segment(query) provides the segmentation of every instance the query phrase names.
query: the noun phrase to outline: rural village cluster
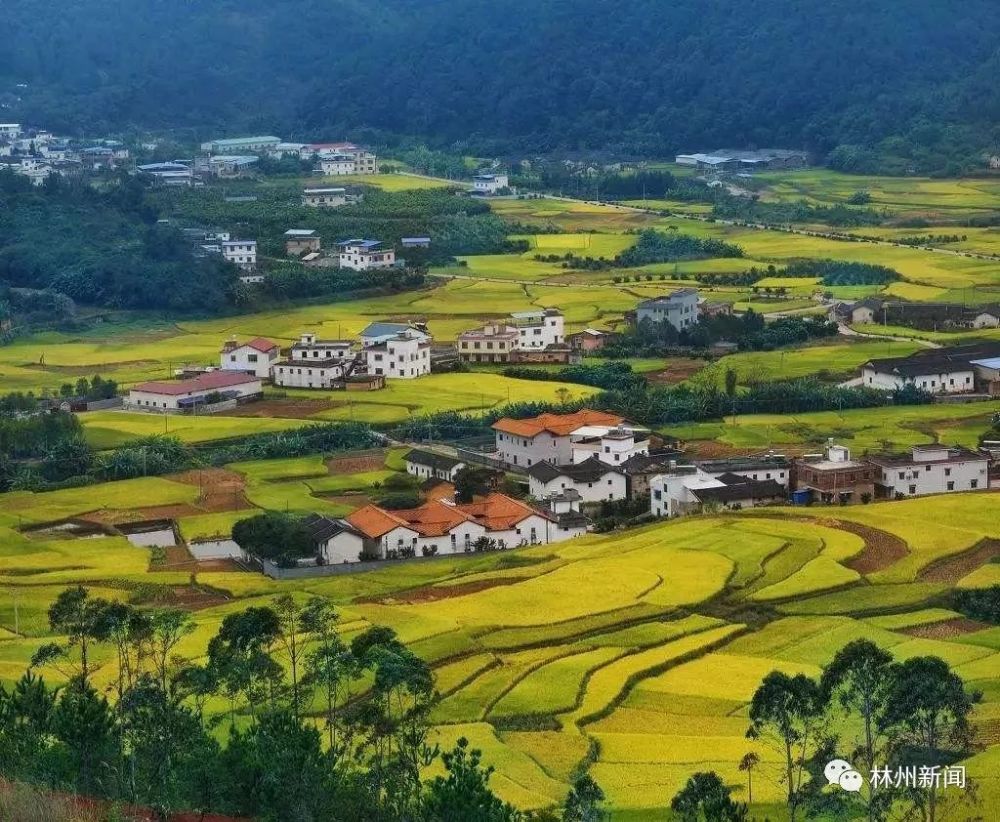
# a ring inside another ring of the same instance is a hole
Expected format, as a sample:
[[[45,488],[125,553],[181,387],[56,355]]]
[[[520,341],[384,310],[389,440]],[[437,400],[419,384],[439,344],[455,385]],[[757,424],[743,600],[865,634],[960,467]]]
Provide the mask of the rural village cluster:
[[[485,539],[500,548],[552,543],[593,531],[593,516],[603,503],[647,501],[652,517],[673,517],[704,511],[736,510],[772,504],[852,504],[1000,487],[1000,443],[985,443],[978,451],[946,443],[914,446],[908,453],[858,456],[832,438],[820,452],[794,458],[772,451],[747,456],[709,459],[688,457],[681,442],[668,441],[622,415],[587,409],[523,419],[502,418],[493,424],[494,446],[474,449],[443,444],[406,443],[405,470],[423,483],[425,501],[416,508],[390,510],[370,503],[341,518],[313,514],[304,521],[315,544],[315,557],[299,561],[305,568],[470,552]],[[127,410],[166,415],[203,415],[227,411],[263,399],[266,386],[322,392],[374,392],[397,380],[418,380],[457,361],[471,365],[574,366],[615,339],[615,332],[591,328],[567,334],[563,310],[555,306],[520,311],[458,334],[455,343],[435,343],[432,322],[380,320],[369,323],[355,339],[323,339],[307,328],[291,346],[265,337],[220,339],[219,363],[181,366],[169,378],[133,384],[116,403]],[[312,160],[315,174],[327,177],[379,174],[376,154],[353,143],[293,143],[269,136],[212,140],[193,159],[133,165],[127,147],[111,139],[83,145],[37,130],[27,133],[17,124],[0,125],[0,164],[40,185],[51,175],[70,175],[80,169],[127,168],[163,187],[192,187],[251,176],[262,157]],[[1000,395],[1000,342],[986,342],[927,349],[905,356],[869,360],[848,384],[892,392],[911,386],[943,400],[971,401]],[[376,239],[323,237],[309,225],[293,225],[282,236],[286,256],[307,265],[364,271],[405,267],[396,249]],[[684,287],[642,301],[624,317],[631,326],[667,324],[680,333],[703,317],[732,311],[729,305],[709,302],[697,288]],[[238,267],[243,283],[261,283],[266,275],[258,265],[257,238],[241,238],[217,227],[185,226],[181,230],[200,255],[217,254]],[[794,151],[678,155],[677,164],[711,171],[798,167],[805,157]],[[828,301],[829,319],[845,327],[883,322],[900,310],[900,304],[870,298],[851,303]],[[300,204],[317,209],[338,208],[363,198],[361,186],[304,186]],[[938,314],[955,327],[1000,328],[1000,310],[987,306],[969,309],[941,303]],[[469,196],[493,198],[512,195],[508,176],[497,168],[471,175]],[[469,502],[456,502],[455,480],[464,469],[490,470],[492,489]],[[402,237],[398,251],[430,248],[433,237]],[[523,486],[523,499],[499,492],[503,478]],[[935,313],[934,304],[907,305],[907,310]]]

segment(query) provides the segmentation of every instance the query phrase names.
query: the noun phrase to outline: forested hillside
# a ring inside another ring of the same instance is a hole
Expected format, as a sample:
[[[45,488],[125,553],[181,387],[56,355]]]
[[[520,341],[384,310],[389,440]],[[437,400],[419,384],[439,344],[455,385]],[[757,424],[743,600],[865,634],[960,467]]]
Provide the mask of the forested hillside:
[[[273,131],[290,137],[350,135],[366,139],[415,135],[439,144],[462,143],[478,149],[620,148],[626,152],[663,155],[676,150],[768,144],[810,148],[824,157],[841,145],[832,161],[841,167],[860,170],[889,155],[926,170],[971,159],[1000,140],[1000,37],[1000,12],[995,0],[916,0],[875,4],[861,0],[635,0],[626,4],[604,0],[380,0],[194,0],[181,4],[150,0],[67,0],[53,11],[39,0],[8,0],[0,27],[0,99],[18,119],[89,132],[135,126],[231,131]]]

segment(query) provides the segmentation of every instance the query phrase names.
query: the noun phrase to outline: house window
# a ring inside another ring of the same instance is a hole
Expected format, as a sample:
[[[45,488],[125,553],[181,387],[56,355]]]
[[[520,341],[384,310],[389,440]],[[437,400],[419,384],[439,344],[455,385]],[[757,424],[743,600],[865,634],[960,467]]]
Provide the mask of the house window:
[[[955,486],[955,485],[954,481],[948,481],[947,484],[947,490],[949,491],[953,491]]]
[[[916,493],[916,486],[911,484],[908,489],[908,493],[911,495],[915,495]]]
[[[973,489],[977,489],[978,487],[978,479],[974,479],[970,481],[970,488]]]

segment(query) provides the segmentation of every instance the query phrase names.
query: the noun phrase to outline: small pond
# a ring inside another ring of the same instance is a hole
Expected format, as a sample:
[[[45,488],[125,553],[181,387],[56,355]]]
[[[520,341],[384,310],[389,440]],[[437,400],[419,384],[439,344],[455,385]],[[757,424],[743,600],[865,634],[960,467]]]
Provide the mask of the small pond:
[[[189,551],[198,560],[228,559],[233,558],[237,559],[242,558],[243,554],[242,550],[236,542],[230,539],[193,542],[189,544]]]
[[[177,538],[171,521],[156,521],[151,522],[124,524],[116,527],[125,535],[129,542],[138,547],[160,547],[165,548],[177,545]]]

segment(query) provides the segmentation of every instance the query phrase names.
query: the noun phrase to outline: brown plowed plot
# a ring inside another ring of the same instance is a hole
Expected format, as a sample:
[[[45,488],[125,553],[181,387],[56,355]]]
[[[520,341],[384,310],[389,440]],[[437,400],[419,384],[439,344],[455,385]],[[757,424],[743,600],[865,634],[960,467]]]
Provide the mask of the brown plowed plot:
[[[918,581],[954,584],[980,567],[990,562],[1000,555],[1000,540],[994,539],[983,539],[969,550],[933,563],[922,570],[918,576]]]
[[[199,508],[186,503],[180,503],[171,505],[149,506],[132,509],[104,509],[80,515],[79,519],[91,522],[109,525],[115,525],[158,520],[170,520],[205,513]]]
[[[699,372],[706,364],[705,360],[686,358],[667,358],[664,362],[664,367],[661,371],[650,372],[646,375],[649,382],[656,384],[672,385],[682,382]]]
[[[891,566],[909,553],[909,549],[905,541],[890,532],[853,522],[842,520],[832,520],[830,525],[863,538],[865,546],[861,553],[841,564],[864,575],[883,570]]]
[[[253,508],[244,495],[245,479],[240,473],[219,468],[188,471],[168,476],[168,479],[190,485],[199,486],[201,490],[196,513],[215,513]]]
[[[151,562],[149,568],[150,572],[165,571],[177,571],[194,570],[197,566],[197,562],[185,545],[181,544],[160,549],[164,552],[162,560]]]
[[[284,399],[265,399],[242,405],[233,410],[222,412],[219,416],[252,417],[272,417],[294,419],[307,419],[318,413],[334,408],[341,404],[328,400],[301,398],[286,398]]]
[[[383,451],[375,454],[349,455],[332,458],[325,462],[331,474],[350,474],[361,473],[379,470],[384,467],[385,455]]]
[[[356,601],[363,602],[377,603],[389,600],[393,602],[419,603],[430,602],[462,596],[479,592],[490,588],[513,584],[523,580],[517,578],[495,578],[448,586],[427,586],[400,593],[388,598],[383,597],[365,598]]]
[[[990,628],[988,624],[962,617],[911,627],[898,631],[910,636],[931,639],[947,639],[964,634],[973,633]]]

